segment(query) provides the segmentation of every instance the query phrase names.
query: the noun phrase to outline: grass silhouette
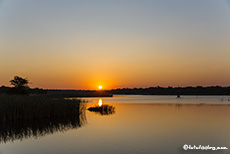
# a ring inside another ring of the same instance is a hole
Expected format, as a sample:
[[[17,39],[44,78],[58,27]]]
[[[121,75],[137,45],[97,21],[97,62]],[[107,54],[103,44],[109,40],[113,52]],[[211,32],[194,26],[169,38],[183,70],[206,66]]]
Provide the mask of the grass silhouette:
[[[0,121],[22,120],[27,119],[46,118],[59,116],[64,117],[76,114],[76,110],[79,106],[79,103],[82,101],[78,99],[70,100],[69,98],[68,100],[63,98],[56,98],[40,95],[34,96],[12,95],[0,95]]]
[[[4,143],[9,141],[20,140],[31,137],[40,137],[57,132],[61,132],[65,131],[69,129],[78,128],[82,126],[86,123],[85,109],[86,107],[85,103],[81,103],[81,100],[73,100],[61,98],[57,98],[49,97],[41,95],[34,96],[18,95],[0,95],[0,143]]]

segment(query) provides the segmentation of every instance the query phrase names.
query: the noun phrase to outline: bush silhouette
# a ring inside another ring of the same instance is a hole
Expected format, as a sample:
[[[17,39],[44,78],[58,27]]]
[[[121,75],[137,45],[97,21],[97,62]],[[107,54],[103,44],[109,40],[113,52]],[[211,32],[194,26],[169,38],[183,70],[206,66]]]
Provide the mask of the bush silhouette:
[[[25,79],[21,77],[17,76],[15,76],[14,79],[13,79],[9,81],[14,87],[10,89],[9,93],[12,94],[19,94],[24,95],[28,94],[28,90],[29,88],[28,83],[29,83],[28,79]]]

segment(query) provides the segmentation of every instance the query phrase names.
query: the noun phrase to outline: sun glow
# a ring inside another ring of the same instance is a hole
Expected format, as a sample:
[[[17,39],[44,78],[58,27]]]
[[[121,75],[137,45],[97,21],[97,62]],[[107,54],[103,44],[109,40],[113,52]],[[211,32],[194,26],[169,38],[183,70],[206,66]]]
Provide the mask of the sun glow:
[[[102,99],[99,99],[98,101],[98,105],[101,106],[102,106]]]
[[[100,85],[98,87],[100,91],[102,88],[102,86]]]

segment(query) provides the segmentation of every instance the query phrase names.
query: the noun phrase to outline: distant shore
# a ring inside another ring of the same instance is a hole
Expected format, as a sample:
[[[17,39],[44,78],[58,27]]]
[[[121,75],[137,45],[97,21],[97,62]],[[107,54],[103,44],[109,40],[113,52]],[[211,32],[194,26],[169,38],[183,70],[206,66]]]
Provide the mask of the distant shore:
[[[230,87],[213,86],[205,87],[200,86],[194,87],[161,87],[157,86],[159,87],[140,88],[132,88],[134,89],[128,88],[118,89],[114,89],[107,91],[108,93],[115,94],[121,94],[144,95],[230,95]]]
[[[30,95],[31,94],[43,94],[58,97],[114,97],[112,96],[117,94],[134,95],[230,95],[230,87],[213,86],[205,87],[200,86],[192,87],[161,87],[157,86],[159,87],[139,88],[124,88],[120,89],[104,90],[67,90],[45,89],[33,88],[28,90]],[[8,90],[9,92],[10,87],[7,87],[4,86],[0,87],[0,94],[7,93]]]

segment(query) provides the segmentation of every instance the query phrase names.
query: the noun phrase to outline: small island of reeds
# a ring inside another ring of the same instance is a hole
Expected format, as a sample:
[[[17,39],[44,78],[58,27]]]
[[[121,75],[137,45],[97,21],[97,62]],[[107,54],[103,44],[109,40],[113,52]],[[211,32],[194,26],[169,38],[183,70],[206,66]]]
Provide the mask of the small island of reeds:
[[[101,114],[102,115],[108,115],[116,113],[115,112],[115,107],[111,105],[104,104],[100,106],[96,106],[88,108],[89,111]]]

